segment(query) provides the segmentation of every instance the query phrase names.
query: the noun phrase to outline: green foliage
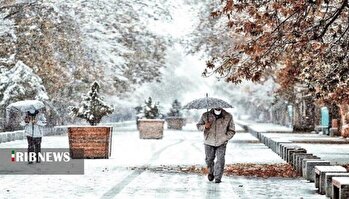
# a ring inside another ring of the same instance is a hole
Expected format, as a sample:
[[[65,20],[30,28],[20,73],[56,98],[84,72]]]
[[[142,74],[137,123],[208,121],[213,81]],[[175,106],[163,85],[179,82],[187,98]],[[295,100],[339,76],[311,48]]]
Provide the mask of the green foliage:
[[[152,99],[150,96],[146,102],[145,100],[145,105],[143,109],[144,117],[147,119],[153,119],[160,118],[161,115],[160,114],[158,106],[160,104],[157,104],[153,103]]]
[[[180,102],[176,99],[175,99],[172,104],[172,108],[171,106],[170,111],[167,115],[170,117],[181,117],[182,115],[181,111],[182,107]]]
[[[91,126],[96,126],[101,120],[105,115],[110,114],[114,111],[111,107],[104,102],[103,103],[103,98],[99,96],[99,91],[100,87],[98,83],[95,81],[91,86],[91,90],[89,91],[87,96],[85,97],[80,106],[80,108],[76,107],[71,107],[71,112],[74,116],[87,120],[87,122],[89,122]]]

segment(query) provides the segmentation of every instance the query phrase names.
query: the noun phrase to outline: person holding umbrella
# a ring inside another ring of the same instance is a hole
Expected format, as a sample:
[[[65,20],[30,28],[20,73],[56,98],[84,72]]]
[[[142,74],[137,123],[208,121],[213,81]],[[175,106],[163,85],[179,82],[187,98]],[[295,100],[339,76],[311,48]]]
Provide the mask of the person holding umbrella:
[[[38,157],[39,152],[41,152],[41,143],[43,134],[43,130],[42,127],[46,125],[46,119],[44,115],[45,114],[39,113],[39,110],[31,109],[27,112],[27,113],[24,119],[21,123],[22,126],[24,126],[25,134],[27,138],[28,144],[28,154],[31,152],[35,152],[36,156],[36,162],[39,163],[40,161]],[[29,165],[30,164],[34,163],[30,160],[29,161]]]
[[[217,108],[213,108],[209,111],[205,112],[201,117],[200,121],[197,123],[197,127],[200,131],[204,131],[204,138],[205,152],[206,158],[205,158],[209,173],[208,174],[208,180],[211,181],[215,180],[215,183],[220,183],[223,174],[225,162],[225,156],[226,146],[229,140],[234,136],[235,132],[235,126],[232,115],[223,109],[219,107]],[[217,158],[216,162],[213,161]]]
[[[209,171],[208,176],[208,180],[211,181],[215,180],[215,183],[220,183],[223,174],[225,162],[225,156],[226,146],[228,142],[235,134],[235,126],[232,115],[222,108],[233,108],[230,104],[223,100],[218,98],[208,97],[208,94],[206,92],[206,97],[193,100],[183,107],[183,109],[206,109],[208,112],[203,113],[200,120],[197,124],[197,129],[204,132],[204,144],[205,148],[206,162]],[[216,157],[217,159],[216,164],[214,161]]]

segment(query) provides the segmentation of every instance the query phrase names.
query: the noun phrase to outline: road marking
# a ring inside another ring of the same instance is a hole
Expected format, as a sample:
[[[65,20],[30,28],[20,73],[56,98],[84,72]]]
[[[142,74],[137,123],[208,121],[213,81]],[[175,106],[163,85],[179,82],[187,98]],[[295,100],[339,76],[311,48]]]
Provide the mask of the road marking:
[[[143,170],[136,170],[127,176],[120,182],[113,187],[100,198],[103,199],[109,199],[113,198],[118,194],[128,185],[136,178],[142,174],[145,170],[145,169]],[[157,159],[158,159],[161,153],[168,148],[181,143],[185,140],[182,139],[177,142],[162,148],[153,154],[153,155],[149,161],[149,165]]]

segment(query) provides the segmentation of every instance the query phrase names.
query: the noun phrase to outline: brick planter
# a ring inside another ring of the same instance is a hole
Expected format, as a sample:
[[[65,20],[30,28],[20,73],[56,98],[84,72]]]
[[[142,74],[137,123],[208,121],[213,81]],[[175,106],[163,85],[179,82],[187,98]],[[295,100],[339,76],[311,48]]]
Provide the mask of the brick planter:
[[[112,127],[89,127],[69,127],[68,130],[69,144],[71,157],[74,159],[102,158],[107,159],[111,156],[112,134]]]
[[[164,120],[160,119],[139,119],[138,122],[138,129],[140,134],[139,134],[141,139],[162,139],[163,135],[164,125]]]
[[[186,123],[186,119],[185,118],[177,117],[167,117],[166,120],[167,124],[167,128],[169,129],[182,130],[182,128],[185,124]]]

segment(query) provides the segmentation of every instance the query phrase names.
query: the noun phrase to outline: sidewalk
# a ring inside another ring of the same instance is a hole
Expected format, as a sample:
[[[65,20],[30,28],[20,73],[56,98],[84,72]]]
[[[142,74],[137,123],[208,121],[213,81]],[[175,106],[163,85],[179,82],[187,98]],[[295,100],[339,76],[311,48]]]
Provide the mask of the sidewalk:
[[[330,161],[334,165],[344,165],[349,164],[349,140],[345,138],[341,137],[331,137],[327,135],[324,135],[312,133],[289,133],[289,129],[285,127],[280,126],[271,124],[260,123],[248,124],[250,131],[257,131],[261,132],[265,136],[272,139],[277,139],[281,138],[299,146],[307,150],[308,153],[311,153],[321,158],[321,159]],[[273,132],[278,131],[278,134]]]
[[[58,175],[36,176],[21,175],[11,176],[0,176],[1,185],[0,196],[6,198],[60,198],[64,197],[75,198],[259,198],[263,199],[272,198],[309,198],[314,199],[327,198],[316,193],[312,183],[307,183],[300,178],[270,178],[266,179],[253,177],[224,176],[220,185],[208,181],[205,175],[196,174],[174,173],[164,171],[158,172],[145,169],[141,170],[131,168],[167,165],[195,165],[201,167],[205,166],[202,133],[197,131],[194,124],[189,124],[181,131],[175,131],[165,130],[163,140],[140,140],[135,124],[131,123],[123,126],[116,127],[113,134],[113,145],[112,158],[105,160],[85,160],[85,175],[79,176]],[[285,163],[281,158],[250,134],[243,132],[240,126],[239,131],[227,146],[226,164],[243,163],[261,163],[266,164]],[[42,148],[68,147],[68,135],[44,137]],[[28,143],[24,140],[0,144],[0,148],[26,147]]]

